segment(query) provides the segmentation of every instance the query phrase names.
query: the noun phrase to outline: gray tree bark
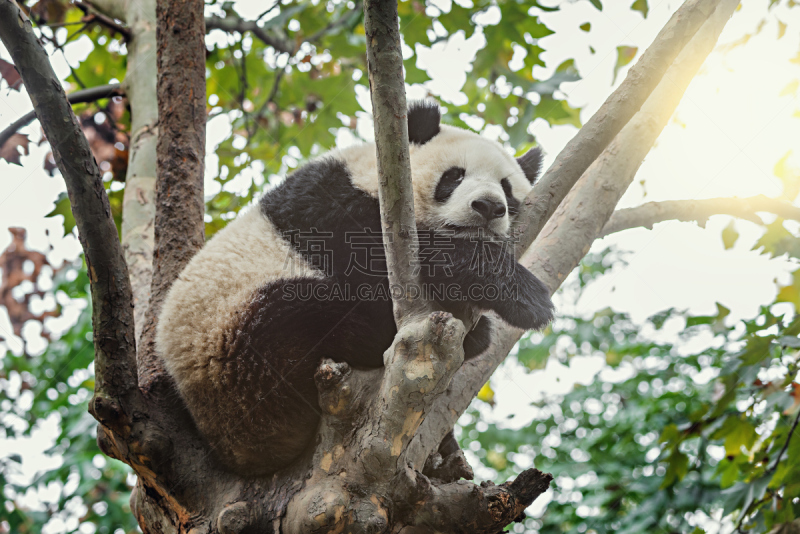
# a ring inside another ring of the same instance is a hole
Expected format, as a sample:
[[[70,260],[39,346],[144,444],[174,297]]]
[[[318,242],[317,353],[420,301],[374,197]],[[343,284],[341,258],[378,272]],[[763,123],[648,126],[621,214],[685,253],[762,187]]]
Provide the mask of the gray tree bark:
[[[688,222],[693,221],[703,226],[712,215],[729,215],[763,225],[762,219],[756,215],[761,212],[774,214],[784,219],[800,221],[800,209],[789,202],[758,195],[746,198],[716,198],[696,200],[682,200],[651,202],[632,208],[622,209],[615,211],[603,228],[599,237],[604,237],[610,234],[632,228],[641,227],[652,229],[654,224],[671,220]]]
[[[123,202],[122,243],[130,273],[134,300],[134,315],[137,345],[141,343],[141,337],[150,300],[150,288],[152,281],[154,238],[156,155],[158,113],[156,90],[156,17],[155,0],[118,0],[124,6],[124,16],[121,20],[127,23],[131,36],[127,44],[129,69],[123,82],[131,111],[131,133],[129,147],[129,158]],[[106,0],[108,7],[115,4]]]

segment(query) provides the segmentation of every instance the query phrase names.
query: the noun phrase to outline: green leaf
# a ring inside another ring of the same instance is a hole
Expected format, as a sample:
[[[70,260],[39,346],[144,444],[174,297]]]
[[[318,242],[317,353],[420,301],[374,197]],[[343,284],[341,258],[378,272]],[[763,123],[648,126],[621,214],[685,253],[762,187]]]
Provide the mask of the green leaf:
[[[668,463],[666,472],[660,488],[666,488],[682,480],[688,472],[689,464],[689,457],[675,449],[668,459]]]
[[[643,17],[647,17],[649,9],[647,0],[635,0],[631,7],[632,10],[638,11],[642,13]]]
[[[732,219],[727,226],[723,229],[721,235],[724,247],[727,250],[731,249],[735,244],[739,236],[739,234],[735,228],[735,224]]]
[[[675,424],[668,424],[662,431],[659,440],[660,443],[663,443],[669,446],[676,444],[680,437],[680,432]]]
[[[537,346],[519,350],[518,355],[518,360],[530,370],[545,369],[549,356],[549,351],[543,347]]]
[[[727,456],[731,457],[743,454],[742,448],[749,450],[755,442],[758,436],[753,425],[747,420],[743,418],[735,416],[729,416],[725,420],[722,426],[712,435],[712,439],[724,439],[724,445]]]
[[[617,58],[614,70],[614,75],[612,84],[616,83],[617,76],[621,68],[629,64],[633,60],[639,48],[631,46],[617,46]]]
[[[50,217],[61,215],[63,218],[64,236],[70,234],[77,224],[72,213],[70,201],[66,192],[62,192],[55,202],[54,209],[45,216]]]
[[[585,32],[589,32],[591,29],[591,23],[589,22],[587,22],[579,26],[581,30],[582,30]]]
[[[594,7],[600,11],[602,11],[602,5],[601,0],[589,0]]]
[[[570,124],[578,128],[580,127],[580,110],[571,107],[566,100],[557,100],[549,96],[543,96],[536,107],[536,111],[534,117],[539,117],[543,118],[552,125]]]
[[[427,72],[417,67],[416,62],[416,55],[404,61],[405,75],[405,81],[409,84],[416,84],[414,83],[422,84],[431,79]]]
[[[783,186],[783,191],[781,198],[791,201],[795,199],[800,191],[800,168],[792,165],[790,161],[793,151],[789,150],[775,164],[773,172],[781,181]]]
[[[724,460],[719,464],[718,473],[721,474],[720,481],[720,488],[729,488],[738,480],[739,474],[739,469],[737,465],[734,461]]]
[[[798,239],[784,227],[784,219],[779,217],[774,221],[766,226],[766,231],[754,245],[753,250],[760,250],[761,253],[765,253],[774,257],[779,256],[785,253],[789,253],[798,258],[796,254],[800,253],[797,249]]]
[[[769,336],[757,337],[751,337],[747,342],[744,350],[738,355],[743,365],[748,366],[760,363],[769,357],[769,352],[772,347],[775,336],[773,335],[767,335]]]

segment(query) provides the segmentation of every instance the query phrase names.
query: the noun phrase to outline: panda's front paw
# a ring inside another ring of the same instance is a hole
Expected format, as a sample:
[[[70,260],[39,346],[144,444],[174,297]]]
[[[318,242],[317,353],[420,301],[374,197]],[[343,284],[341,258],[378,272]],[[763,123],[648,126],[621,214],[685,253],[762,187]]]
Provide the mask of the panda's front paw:
[[[538,330],[544,328],[553,318],[554,307],[550,297],[550,293],[547,287],[524,267],[519,266],[520,272],[514,279],[514,285],[508,294],[512,295],[512,298],[501,301],[495,310],[503,320],[515,327],[527,330]]]

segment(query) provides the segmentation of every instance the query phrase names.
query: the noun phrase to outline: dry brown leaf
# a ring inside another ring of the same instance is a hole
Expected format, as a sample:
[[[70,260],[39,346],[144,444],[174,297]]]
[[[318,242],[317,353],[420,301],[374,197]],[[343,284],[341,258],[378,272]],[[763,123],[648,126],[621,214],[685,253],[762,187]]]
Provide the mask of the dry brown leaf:
[[[58,309],[35,314],[30,309],[31,300],[34,296],[41,297],[46,293],[39,287],[39,277],[44,266],[50,265],[44,254],[26,248],[25,243],[26,230],[22,228],[9,228],[12,238],[12,242],[0,256],[0,269],[2,273],[0,280],[0,306],[5,307],[15,335],[20,336],[25,322],[32,320],[41,322],[46,318],[60,315]],[[26,281],[31,282],[34,289],[21,296],[13,296],[14,289]],[[31,264],[29,268],[25,268],[27,261]],[[43,337],[47,337],[47,333],[43,332]]]
[[[4,159],[10,163],[21,165],[20,158],[23,154],[28,156],[29,152],[29,140],[27,135],[16,133],[10,137],[0,149],[0,159]]]
[[[5,80],[9,87],[11,89],[19,91],[22,86],[22,80],[20,75],[13,64],[2,59],[0,59],[0,76]]]

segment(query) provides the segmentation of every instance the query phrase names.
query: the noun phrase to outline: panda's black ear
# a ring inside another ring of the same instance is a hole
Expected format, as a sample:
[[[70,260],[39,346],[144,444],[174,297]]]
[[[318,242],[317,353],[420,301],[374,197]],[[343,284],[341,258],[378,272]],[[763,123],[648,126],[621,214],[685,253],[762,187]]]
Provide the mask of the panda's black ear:
[[[409,142],[421,145],[427,143],[440,132],[440,126],[441,114],[439,106],[434,102],[422,100],[411,102],[408,108],[408,128]]]
[[[524,172],[526,177],[532,185],[534,184],[541,171],[543,156],[542,151],[540,147],[534,147],[529,150],[522,156],[516,159],[518,163]]]

